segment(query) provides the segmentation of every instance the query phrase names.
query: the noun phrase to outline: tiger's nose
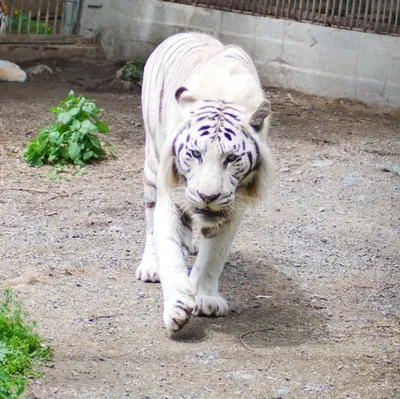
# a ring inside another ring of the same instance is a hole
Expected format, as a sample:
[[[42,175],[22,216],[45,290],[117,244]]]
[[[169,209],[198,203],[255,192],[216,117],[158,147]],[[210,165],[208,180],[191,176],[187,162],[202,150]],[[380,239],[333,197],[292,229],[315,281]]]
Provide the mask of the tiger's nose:
[[[220,197],[220,193],[215,195],[206,195],[198,191],[198,194],[203,201],[208,204],[214,201],[218,198]]]

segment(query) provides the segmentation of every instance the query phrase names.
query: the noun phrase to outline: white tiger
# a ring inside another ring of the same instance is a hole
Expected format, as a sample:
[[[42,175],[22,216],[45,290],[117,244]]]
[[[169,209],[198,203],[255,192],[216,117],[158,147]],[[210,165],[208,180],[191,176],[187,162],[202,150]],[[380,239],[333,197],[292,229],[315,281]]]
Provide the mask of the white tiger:
[[[0,60],[0,81],[19,82],[25,82],[27,78],[26,73],[17,65],[8,61]],[[8,15],[8,9],[4,1],[0,0],[0,37],[5,34],[9,22]]]
[[[253,63],[248,55],[238,46],[226,46],[210,36],[198,33],[182,33],[170,37],[158,46],[146,63],[143,80],[142,107],[146,137],[144,175],[144,195],[146,204],[147,236],[142,260],[136,274],[138,279],[151,282],[161,281],[164,302],[163,319],[168,332],[172,333],[180,329],[189,321],[190,315],[224,316],[228,310],[227,302],[218,292],[218,281],[230,247],[246,207],[260,199],[266,189],[272,167],[271,157],[267,144],[267,135],[270,110]],[[195,252],[192,242],[192,216],[197,217],[200,229],[200,240],[197,258],[189,277],[186,264],[186,254]]]

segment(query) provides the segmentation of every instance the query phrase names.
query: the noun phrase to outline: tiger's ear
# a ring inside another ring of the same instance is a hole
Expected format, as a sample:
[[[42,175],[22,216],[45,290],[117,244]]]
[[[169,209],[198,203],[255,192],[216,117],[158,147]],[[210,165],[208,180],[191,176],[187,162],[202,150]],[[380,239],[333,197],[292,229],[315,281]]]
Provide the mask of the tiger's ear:
[[[186,107],[194,104],[198,99],[192,95],[188,89],[184,87],[179,87],[175,93],[175,97],[179,105],[183,107]]]
[[[271,111],[271,109],[270,104],[268,100],[264,100],[252,115],[249,124],[258,132],[260,132],[263,128],[265,119],[270,115]]]

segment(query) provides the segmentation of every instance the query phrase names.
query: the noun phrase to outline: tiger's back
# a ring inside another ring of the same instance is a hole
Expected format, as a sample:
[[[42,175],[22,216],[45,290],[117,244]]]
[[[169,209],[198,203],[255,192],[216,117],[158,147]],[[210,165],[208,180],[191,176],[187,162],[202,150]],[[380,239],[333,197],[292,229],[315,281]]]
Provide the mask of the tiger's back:
[[[173,36],[163,42],[150,56],[145,66],[142,96],[142,105],[144,121],[147,138],[153,142],[158,152],[161,150],[162,144],[168,134],[173,134],[180,123],[182,114],[177,109],[177,104],[174,96],[177,88],[184,86],[199,99],[218,99],[223,101],[246,105],[250,111],[257,107],[264,97],[255,67],[251,59],[241,48],[232,45],[226,46],[211,36],[199,33],[182,33]]]

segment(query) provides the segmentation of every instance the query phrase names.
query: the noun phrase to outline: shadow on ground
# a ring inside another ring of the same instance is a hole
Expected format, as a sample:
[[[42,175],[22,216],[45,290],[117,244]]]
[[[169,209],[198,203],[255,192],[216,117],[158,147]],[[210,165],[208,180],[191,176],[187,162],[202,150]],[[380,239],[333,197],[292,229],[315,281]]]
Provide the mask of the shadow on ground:
[[[247,252],[237,252],[231,256],[225,267],[221,280],[221,293],[227,298],[230,308],[230,313],[224,318],[211,318],[205,317],[193,318],[183,330],[173,336],[172,339],[179,342],[189,344],[206,340],[209,332],[217,329],[226,334],[241,340],[242,344],[250,349],[260,349],[278,346],[292,346],[301,345],[311,340],[314,341],[324,335],[326,320],[314,307],[311,296],[305,292],[288,277],[276,269],[273,260],[264,261],[257,259]]]

